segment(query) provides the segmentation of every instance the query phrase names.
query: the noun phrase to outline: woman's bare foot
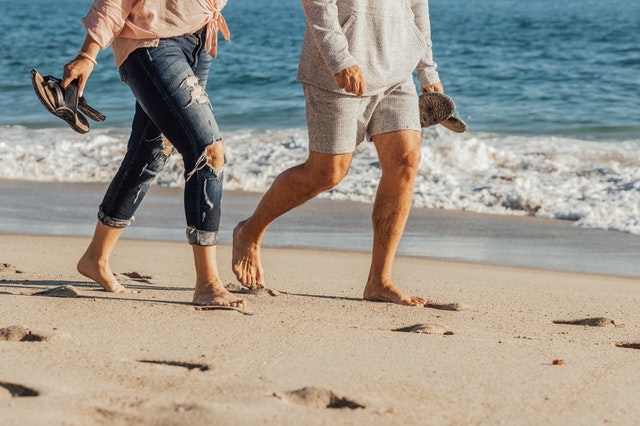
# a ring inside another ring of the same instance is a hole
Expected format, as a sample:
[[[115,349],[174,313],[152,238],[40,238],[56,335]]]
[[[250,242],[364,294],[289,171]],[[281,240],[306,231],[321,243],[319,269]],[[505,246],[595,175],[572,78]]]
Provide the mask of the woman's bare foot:
[[[246,220],[239,223],[234,230],[233,235],[232,269],[238,280],[242,285],[251,288],[259,288],[264,287],[263,269],[261,264],[260,255],[260,244],[254,240],[243,235],[243,227],[247,221]]]
[[[196,288],[194,293],[193,304],[200,306],[225,306],[239,308],[245,308],[246,304],[245,300],[228,291],[220,282],[212,283],[196,284]]]
[[[381,283],[375,284],[371,282],[368,282],[364,291],[363,298],[368,301],[383,302],[394,303],[402,305],[415,306],[425,307],[427,300],[418,296],[408,296],[403,293],[392,283]]]
[[[133,292],[120,284],[113,274],[107,261],[102,261],[98,259],[93,259],[89,254],[85,253],[79,261],[77,267],[78,272],[88,278],[98,283],[105,291],[115,293],[131,293]]]

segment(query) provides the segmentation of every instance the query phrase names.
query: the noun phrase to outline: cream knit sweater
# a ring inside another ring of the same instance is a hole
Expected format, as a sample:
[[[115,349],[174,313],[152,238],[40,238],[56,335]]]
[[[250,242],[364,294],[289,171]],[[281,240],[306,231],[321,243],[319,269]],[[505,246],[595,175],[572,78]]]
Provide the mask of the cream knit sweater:
[[[337,86],[334,77],[336,73],[350,66],[357,65],[362,69],[367,85],[366,95],[373,95],[393,85],[410,79],[413,71],[417,71],[418,80],[423,87],[439,82],[436,63],[433,61],[428,0],[301,0],[307,22],[298,71],[297,80],[337,92],[346,93]]]

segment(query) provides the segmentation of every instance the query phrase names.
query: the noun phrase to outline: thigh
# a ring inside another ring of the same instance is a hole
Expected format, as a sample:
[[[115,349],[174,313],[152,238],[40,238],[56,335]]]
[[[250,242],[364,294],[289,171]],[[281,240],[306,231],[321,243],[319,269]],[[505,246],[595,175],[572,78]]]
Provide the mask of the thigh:
[[[413,81],[407,81],[391,88],[381,95],[371,116],[367,129],[367,133],[373,140],[373,136],[380,134],[399,131],[409,130],[421,132],[419,113],[419,105],[417,91]]]
[[[203,64],[194,63],[188,48],[172,39],[161,40],[158,47],[139,49],[132,53],[122,66],[120,71],[123,80],[131,89],[139,105],[159,129],[171,142],[183,156],[187,167],[193,166],[191,162],[197,159],[207,145],[221,138],[204,85],[210,62]]]
[[[309,147],[310,151],[328,154],[341,154],[350,153],[354,151],[359,141],[364,138],[364,128],[359,120],[361,113],[362,101],[358,98],[328,91],[312,85],[303,85],[306,102],[306,114],[309,139]]]
[[[381,133],[373,136],[373,140],[383,172],[386,170],[397,170],[402,167],[417,168],[419,164],[421,152],[420,153],[421,136],[421,132],[414,130],[400,130],[385,133]]]

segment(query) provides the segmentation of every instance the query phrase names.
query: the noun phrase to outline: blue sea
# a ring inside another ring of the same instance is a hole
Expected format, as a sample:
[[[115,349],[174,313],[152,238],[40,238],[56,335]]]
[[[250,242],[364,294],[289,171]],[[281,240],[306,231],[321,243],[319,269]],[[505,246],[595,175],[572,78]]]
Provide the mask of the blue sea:
[[[526,0],[430,0],[434,54],[446,92],[456,100],[457,114],[469,124],[469,131],[458,135],[438,126],[423,130],[422,164],[415,188],[415,207],[507,215],[524,215],[565,220],[580,226],[640,235],[640,2],[617,0]],[[30,82],[30,69],[36,67],[42,75],[61,75],[63,65],[74,57],[85,36],[80,20],[90,8],[91,0],[32,0],[3,9],[0,68],[0,179],[45,182],[108,182],[123,155],[135,100],[120,81],[109,49],[102,51],[84,95],[91,105],[108,115],[105,123],[93,124],[88,135],[76,135],[61,121],[44,110],[33,93]],[[307,157],[303,91],[295,79],[305,20],[298,0],[230,0],[223,12],[233,36],[230,44],[222,40],[207,88],[219,124],[225,135],[229,163],[225,186],[229,190],[263,192],[279,172]],[[372,144],[361,144],[347,179],[323,198],[371,203],[380,173]],[[158,185],[179,187],[183,184],[181,160],[177,156],[158,179]]]

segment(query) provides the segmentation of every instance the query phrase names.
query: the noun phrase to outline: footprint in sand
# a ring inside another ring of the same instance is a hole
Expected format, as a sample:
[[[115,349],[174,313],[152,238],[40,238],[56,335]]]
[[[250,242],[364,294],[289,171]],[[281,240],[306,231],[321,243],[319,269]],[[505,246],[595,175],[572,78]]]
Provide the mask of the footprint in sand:
[[[0,263],[0,273],[11,273],[20,274],[24,272],[20,270],[19,270],[14,266],[8,263]]]
[[[420,334],[441,335],[452,335],[455,333],[444,325],[440,324],[415,324],[410,326],[394,329],[391,331],[414,333]]]
[[[305,406],[311,408],[325,408],[338,409],[347,408],[352,409],[365,408],[365,406],[347,398],[338,396],[331,390],[315,387],[306,387],[301,389],[285,392],[283,396],[274,392],[274,396],[288,401],[295,404]]]
[[[230,311],[235,311],[244,315],[251,316],[255,313],[245,310],[244,308],[229,306],[211,305],[206,305],[204,306],[194,306],[194,309],[198,311],[211,311],[215,310]]]
[[[0,398],[5,397],[11,398],[12,397],[32,397],[37,396],[40,394],[35,390],[22,385],[6,382],[0,382]]]
[[[25,342],[37,342],[47,340],[45,336],[35,333],[26,327],[17,325],[15,325],[0,329],[0,341]]]
[[[138,362],[145,363],[164,365],[179,367],[185,368],[189,370],[193,370],[196,369],[204,372],[209,370],[210,368],[208,365],[204,364],[175,361],[150,360],[138,360]]]
[[[432,302],[428,302],[425,306],[427,308],[442,310],[453,311],[459,311],[468,310],[469,308],[468,306],[460,303],[444,303]]]
[[[151,284],[152,284],[152,281],[153,277],[149,275],[144,275],[134,271],[130,272],[126,272],[119,275],[121,275],[126,277],[134,281],[142,283]]]
[[[63,285],[65,286],[60,286],[37,292],[32,294],[33,295],[55,297],[70,298],[74,298],[81,297],[80,292],[76,288],[71,285]]]
[[[618,347],[632,349],[640,349],[640,343],[628,342],[620,342],[615,344]]]
[[[253,288],[249,288],[237,283],[230,283],[224,286],[227,290],[233,293],[248,294],[259,296],[269,296],[276,297],[282,294],[277,290],[264,287]]]
[[[553,322],[554,324],[573,325],[585,326],[596,327],[621,327],[621,325],[616,323],[614,320],[608,318],[600,317],[595,317],[593,318],[587,318],[575,320],[554,320]]]

